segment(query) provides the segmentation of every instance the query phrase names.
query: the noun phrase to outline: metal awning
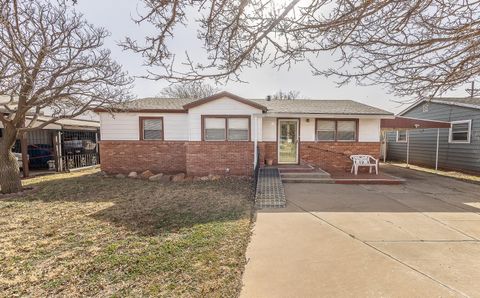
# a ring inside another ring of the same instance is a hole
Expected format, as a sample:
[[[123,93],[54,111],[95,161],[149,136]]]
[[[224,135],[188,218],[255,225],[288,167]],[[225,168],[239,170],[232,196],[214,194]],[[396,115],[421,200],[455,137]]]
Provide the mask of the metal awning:
[[[381,119],[381,129],[386,130],[404,130],[419,129],[440,128],[450,128],[451,125],[450,122],[431,120],[422,119],[406,117],[398,116],[393,119]]]

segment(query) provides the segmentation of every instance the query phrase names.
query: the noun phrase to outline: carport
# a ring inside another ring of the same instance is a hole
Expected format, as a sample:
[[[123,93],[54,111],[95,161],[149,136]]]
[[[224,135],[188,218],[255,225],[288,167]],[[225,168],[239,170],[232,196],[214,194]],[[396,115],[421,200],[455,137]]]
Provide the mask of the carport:
[[[435,162],[435,170],[438,170],[439,148],[440,128],[450,128],[452,123],[448,122],[413,118],[407,117],[397,116],[393,119],[381,119],[381,127],[383,138],[383,158],[384,162],[386,161],[387,149],[387,140],[386,133],[390,131],[406,130],[406,144],[407,142],[406,151],[406,159],[407,167],[409,164],[410,143],[409,132],[410,130],[427,129],[437,129],[436,153]]]

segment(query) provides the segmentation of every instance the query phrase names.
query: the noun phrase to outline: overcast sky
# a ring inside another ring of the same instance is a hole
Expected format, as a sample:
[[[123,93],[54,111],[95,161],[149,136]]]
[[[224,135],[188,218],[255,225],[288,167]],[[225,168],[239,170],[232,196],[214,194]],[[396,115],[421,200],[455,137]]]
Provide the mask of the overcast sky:
[[[266,67],[259,69],[250,69],[242,73],[242,79],[248,81],[248,84],[240,83],[229,83],[218,88],[249,98],[262,98],[279,90],[298,90],[302,97],[312,99],[351,99],[394,112],[398,112],[407,107],[394,101],[399,99],[387,93],[382,86],[372,86],[366,87],[353,84],[339,88],[336,85],[333,78],[326,78],[318,76],[312,76],[310,68],[305,63],[295,65],[290,70],[284,69],[279,71]],[[98,26],[104,27],[110,31],[112,35],[106,42],[106,46],[111,50],[115,60],[121,64],[132,75],[143,75],[146,69],[142,67],[142,57],[133,53],[124,51],[116,44],[127,35],[141,40],[150,29],[146,26],[138,26],[131,21],[131,17],[136,15],[137,5],[141,5],[139,0],[81,0],[75,8],[83,13],[88,21]],[[196,53],[202,52],[195,39],[196,31],[185,29],[176,34],[172,47],[177,50],[178,58],[183,57],[184,49],[188,49],[194,59]],[[157,95],[161,89],[169,84],[165,82],[136,79],[134,92],[137,97],[148,97]],[[334,65],[333,57],[326,53],[318,58],[318,65],[329,66]],[[466,92],[462,89],[447,94],[453,96],[466,96]]]

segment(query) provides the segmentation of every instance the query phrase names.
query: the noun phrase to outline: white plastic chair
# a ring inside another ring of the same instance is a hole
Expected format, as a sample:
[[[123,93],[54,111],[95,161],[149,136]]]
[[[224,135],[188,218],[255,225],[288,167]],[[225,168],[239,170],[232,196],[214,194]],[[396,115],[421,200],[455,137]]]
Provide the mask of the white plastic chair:
[[[369,167],[369,172],[371,175],[372,171],[372,168],[375,168],[375,172],[377,176],[378,174],[378,168],[379,160],[370,155],[351,155],[350,158],[352,160],[352,164],[351,173],[354,173],[356,176],[358,173],[358,168],[361,167]]]

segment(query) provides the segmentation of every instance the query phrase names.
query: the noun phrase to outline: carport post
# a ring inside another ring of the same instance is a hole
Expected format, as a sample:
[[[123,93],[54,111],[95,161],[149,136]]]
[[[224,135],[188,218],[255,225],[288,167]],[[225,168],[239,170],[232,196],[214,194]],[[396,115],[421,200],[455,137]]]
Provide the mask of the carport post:
[[[407,145],[407,149],[406,162],[407,163],[406,167],[408,168],[409,166],[409,151],[410,145],[409,130],[406,130]]]
[[[438,168],[439,151],[439,140],[440,132],[440,128],[437,128],[437,135],[436,150],[436,154],[435,169],[437,172]]]
[[[384,164],[386,162],[387,146],[387,132],[384,130],[383,132],[384,144],[383,160]]]

